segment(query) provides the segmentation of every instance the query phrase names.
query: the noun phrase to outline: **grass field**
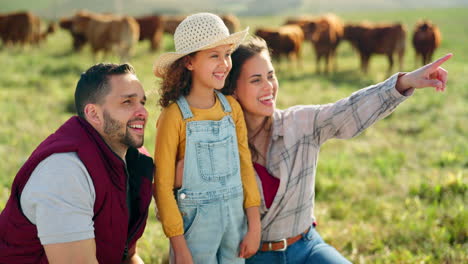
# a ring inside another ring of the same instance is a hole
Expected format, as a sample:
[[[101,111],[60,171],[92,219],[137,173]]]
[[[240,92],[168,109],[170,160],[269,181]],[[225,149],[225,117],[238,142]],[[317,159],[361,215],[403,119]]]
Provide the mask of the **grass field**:
[[[323,146],[317,172],[316,216],[319,223],[319,230],[326,241],[334,246],[346,257],[356,263],[468,263],[468,179],[468,44],[468,9],[423,10],[338,14],[347,22],[364,20],[388,22],[402,21],[410,32],[418,18],[429,18],[440,26],[443,39],[442,45],[436,52],[437,58],[451,51],[455,56],[443,66],[449,71],[448,87],[446,93],[436,93],[433,89],[419,90],[390,116],[374,125],[357,138],[350,140],[333,140]],[[0,171],[0,210],[5,205],[14,176],[36,146],[69,117],[75,87],[79,74],[94,63],[88,48],[79,54],[71,52],[71,40],[67,32],[57,31],[39,48],[0,48],[0,61],[3,66],[0,72]],[[279,108],[284,108],[296,104],[319,104],[331,102],[347,96],[357,89],[382,81],[387,77],[387,63],[385,58],[378,56],[371,58],[369,75],[365,76],[358,71],[359,61],[348,43],[342,43],[338,49],[338,72],[327,76],[315,75],[314,56],[308,43],[303,50],[303,67],[299,68],[284,61],[276,65],[280,82]],[[140,43],[131,62],[135,67],[149,99],[147,104],[151,117],[146,130],[146,147],[152,154],[154,149],[155,122],[160,111],[158,105],[157,81],[151,72],[152,62],[159,55],[148,52],[148,43]],[[146,263],[159,263],[169,245],[152,213],[144,235],[139,244],[139,251]],[[250,25],[252,33],[257,25],[281,25],[285,17],[241,17],[244,26]],[[408,38],[404,71],[415,69],[414,54]],[[172,39],[165,36],[165,50],[173,50]],[[118,62],[117,57],[108,57],[106,61]]]

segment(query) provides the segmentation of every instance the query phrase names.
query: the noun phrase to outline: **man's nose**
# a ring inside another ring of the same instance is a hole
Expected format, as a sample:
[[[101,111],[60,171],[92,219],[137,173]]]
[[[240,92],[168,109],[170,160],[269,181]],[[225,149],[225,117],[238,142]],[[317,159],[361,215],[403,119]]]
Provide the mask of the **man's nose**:
[[[142,103],[138,109],[137,108],[136,115],[140,117],[144,117],[146,119],[148,117],[149,113],[146,108]]]

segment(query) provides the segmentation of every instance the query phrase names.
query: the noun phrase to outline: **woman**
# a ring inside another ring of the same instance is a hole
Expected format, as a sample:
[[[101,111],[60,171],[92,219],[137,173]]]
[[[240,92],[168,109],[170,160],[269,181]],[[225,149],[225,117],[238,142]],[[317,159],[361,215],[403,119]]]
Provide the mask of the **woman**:
[[[398,105],[412,94],[415,88],[435,87],[437,91],[444,91],[447,79],[447,72],[439,66],[453,55],[449,54],[435,62],[409,73],[398,73],[381,83],[357,91],[349,97],[332,104],[321,105],[294,106],[284,110],[276,109],[276,99],[279,86],[266,43],[262,39],[254,38],[247,43],[240,46],[232,55],[232,69],[225,86],[222,91],[228,95],[233,95],[239,102],[243,110],[248,132],[249,144],[260,189],[262,204],[260,208],[262,220],[262,241],[259,251],[246,263],[350,263],[332,247],[325,243],[315,229],[314,204],[316,167],[320,146],[329,138],[352,138],[374,123],[392,112]]]

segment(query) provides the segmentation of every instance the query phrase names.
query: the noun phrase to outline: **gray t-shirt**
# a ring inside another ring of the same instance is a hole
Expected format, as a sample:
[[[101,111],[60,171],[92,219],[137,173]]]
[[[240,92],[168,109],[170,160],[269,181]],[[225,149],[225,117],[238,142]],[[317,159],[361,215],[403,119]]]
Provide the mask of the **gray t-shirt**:
[[[34,170],[25,186],[21,195],[20,202],[22,210],[25,215],[31,222],[37,226],[39,239],[43,245],[48,244],[70,242],[94,238],[94,224],[92,219],[94,214],[95,190],[92,180],[86,168],[75,152],[53,154],[42,161]]]

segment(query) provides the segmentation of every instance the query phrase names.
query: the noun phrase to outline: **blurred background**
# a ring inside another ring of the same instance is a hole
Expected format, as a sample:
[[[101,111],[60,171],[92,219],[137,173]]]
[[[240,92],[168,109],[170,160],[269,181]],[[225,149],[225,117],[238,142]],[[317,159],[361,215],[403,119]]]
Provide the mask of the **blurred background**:
[[[278,107],[283,108],[298,104],[323,104],[336,101],[363,87],[380,82],[399,71],[410,71],[449,52],[455,54],[443,67],[450,72],[446,93],[437,93],[432,89],[418,90],[392,114],[352,140],[331,140],[322,147],[317,172],[315,213],[319,223],[318,227],[324,239],[354,263],[468,263],[468,137],[468,0],[425,1],[407,0],[382,1],[378,0],[236,0],[200,0],[196,1],[142,0],[75,1],[69,0],[0,0],[0,159],[0,211],[6,203],[14,176],[36,146],[74,113],[73,95],[79,75],[95,63],[128,61],[134,66],[147,94],[150,119],[146,128],[145,147],[154,154],[155,125],[161,108],[158,104],[160,80],[152,74],[152,62],[162,53],[174,50],[173,33],[178,23],[188,14],[205,11],[219,14],[233,32],[249,26],[251,35],[261,35],[273,49],[275,66],[280,84]],[[143,237],[139,243],[139,251],[146,263],[162,263],[168,251],[168,243],[155,216],[151,214]],[[131,25],[131,45],[124,49],[113,47],[128,40],[97,34],[93,28],[79,23],[84,17],[103,28],[109,20]]]
[[[24,9],[32,11],[44,17],[51,18],[57,18],[61,16],[72,14],[77,9],[86,9],[98,12],[108,12],[120,14],[137,15],[152,13],[162,13],[171,14],[201,12],[215,12],[232,13],[243,16],[260,15],[283,15],[287,14],[291,15],[306,12],[311,13],[332,12],[366,10],[389,10],[427,8],[454,8],[468,6],[468,0],[447,0],[443,1],[431,0],[391,0],[387,1],[381,0],[357,0],[353,1],[341,0],[241,0],[234,1],[224,0],[200,0],[196,1],[186,0],[179,0],[175,1],[171,0],[134,0],[130,1],[118,0],[105,0],[101,1],[85,0],[78,1],[68,0],[38,0],[34,1],[24,0],[2,0],[0,10],[3,12],[15,11],[19,9]]]

